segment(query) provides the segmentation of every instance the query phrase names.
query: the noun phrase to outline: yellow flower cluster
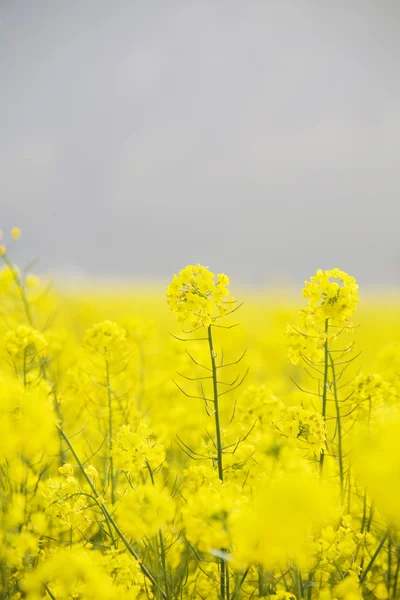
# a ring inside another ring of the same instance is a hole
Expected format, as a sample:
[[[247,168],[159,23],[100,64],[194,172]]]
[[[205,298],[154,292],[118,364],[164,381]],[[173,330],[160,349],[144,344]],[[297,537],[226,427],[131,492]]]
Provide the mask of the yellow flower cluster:
[[[326,436],[325,423],[320,412],[307,409],[300,405],[295,405],[286,407],[279,414],[278,419],[275,423],[280,433],[286,437],[303,441],[306,446],[308,445],[315,454],[319,456],[325,445]]]
[[[303,291],[303,297],[309,300],[309,307],[318,322],[328,319],[335,325],[343,325],[350,319],[355,311],[359,301],[358,292],[358,287],[355,278],[342,271],[337,268],[330,270],[323,270],[319,269],[305,284]]]
[[[205,267],[198,264],[187,266],[174,277],[167,289],[167,300],[170,307],[176,314],[179,322],[189,321],[193,329],[202,326],[206,328],[214,322],[216,318],[224,315],[235,302],[234,298],[229,296],[229,277],[224,274],[215,275]]]

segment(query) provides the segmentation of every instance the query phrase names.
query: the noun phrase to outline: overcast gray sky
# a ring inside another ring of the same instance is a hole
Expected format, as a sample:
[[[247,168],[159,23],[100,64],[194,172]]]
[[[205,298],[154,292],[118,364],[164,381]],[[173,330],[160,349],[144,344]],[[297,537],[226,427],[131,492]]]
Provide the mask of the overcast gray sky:
[[[264,285],[281,282],[299,285],[316,269],[337,266],[354,274],[363,285],[400,284],[400,2],[396,0],[232,0],[221,1],[83,0],[0,0],[0,226],[6,229],[17,223],[25,232],[14,257],[18,260],[39,256],[41,270],[79,275],[169,279],[170,274],[190,262],[202,262],[242,283]]]

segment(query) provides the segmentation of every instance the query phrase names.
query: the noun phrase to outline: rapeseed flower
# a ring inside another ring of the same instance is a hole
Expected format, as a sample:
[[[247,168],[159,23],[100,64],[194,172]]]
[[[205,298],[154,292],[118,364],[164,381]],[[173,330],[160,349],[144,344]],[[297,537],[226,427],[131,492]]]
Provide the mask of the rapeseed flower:
[[[308,305],[318,323],[329,319],[332,325],[343,325],[351,318],[357,307],[359,301],[358,288],[355,278],[336,268],[329,270],[318,270],[315,275],[310,278],[310,281],[306,281],[303,291],[303,297],[309,300]]]
[[[167,289],[167,300],[170,307],[176,314],[179,322],[189,321],[193,329],[202,326],[206,328],[214,322],[216,318],[223,316],[235,302],[234,298],[229,296],[229,277],[223,273],[216,275],[204,266],[198,264],[186,266],[178,275],[174,275],[173,279]]]

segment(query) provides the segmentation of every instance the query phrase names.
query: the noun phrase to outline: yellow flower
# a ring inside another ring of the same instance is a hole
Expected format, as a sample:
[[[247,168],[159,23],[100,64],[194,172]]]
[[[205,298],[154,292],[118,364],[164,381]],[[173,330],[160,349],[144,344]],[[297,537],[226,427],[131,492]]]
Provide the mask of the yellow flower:
[[[21,229],[17,227],[14,227],[11,232],[11,235],[14,240],[16,240],[20,239],[21,235]]]
[[[337,268],[324,271],[320,269],[306,282],[303,291],[303,297],[309,299],[309,308],[317,321],[324,321],[328,318],[333,325],[344,325],[352,316],[355,311],[359,301],[358,292],[358,287],[355,278],[342,271]]]
[[[90,465],[86,468],[86,472],[87,474],[93,481],[97,479],[98,477],[98,472],[96,468],[92,465]]]
[[[202,326],[206,328],[219,316],[225,314],[225,304],[231,307],[234,300],[228,300],[229,292],[228,288],[229,280],[228,275],[222,274],[216,275],[203,266],[199,264],[186,266],[178,275],[174,275],[173,279],[167,290],[167,301],[170,307],[176,314],[179,322],[189,321],[193,329]]]
[[[7,250],[5,246],[4,245],[0,245],[0,256],[5,256],[7,252]]]
[[[66,477],[71,476],[73,476],[73,468],[71,464],[65,463],[63,466],[58,468],[59,473],[65,475]]]

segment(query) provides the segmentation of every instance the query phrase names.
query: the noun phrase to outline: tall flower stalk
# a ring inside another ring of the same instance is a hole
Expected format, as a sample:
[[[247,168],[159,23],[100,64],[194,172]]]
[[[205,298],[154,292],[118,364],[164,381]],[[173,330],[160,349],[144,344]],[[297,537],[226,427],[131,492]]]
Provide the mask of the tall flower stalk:
[[[218,365],[213,336],[213,330],[214,326],[225,327],[216,323],[217,320],[237,310],[241,305],[235,307],[236,299],[229,296],[229,278],[224,274],[215,275],[205,267],[198,265],[187,267],[174,277],[167,290],[167,299],[171,309],[175,312],[180,323],[189,323],[191,327],[190,333],[205,330],[206,335],[195,339],[207,341],[211,367],[200,364],[189,354],[195,364],[209,371],[212,384],[212,398],[207,398],[202,387],[202,397],[208,416],[214,416],[215,430],[215,441],[212,440],[216,455],[216,463],[219,481],[224,482],[224,470],[223,461],[224,449],[222,435],[220,404],[220,396],[234,390],[242,384],[247,372],[242,377],[238,377],[232,384],[227,384],[229,389],[219,394],[218,370],[224,366],[223,361]],[[228,548],[221,548],[219,560],[220,566],[220,600],[229,600],[231,596],[230,589],[230,576],[228,563],[224,556],[227,552]],[[197,453],[183,443],[183,448],[192,459]],[[186,392],[182,387],[177,384],[179,388],[186,396],[197,397]],[[235,597],[238,597],[238,589],[235,585]],[[191,378],[195,382],[205,378]],[[233,364],[239,363],[243,356],[237,361]],[[177,338],[186,341],[191,339]]]

